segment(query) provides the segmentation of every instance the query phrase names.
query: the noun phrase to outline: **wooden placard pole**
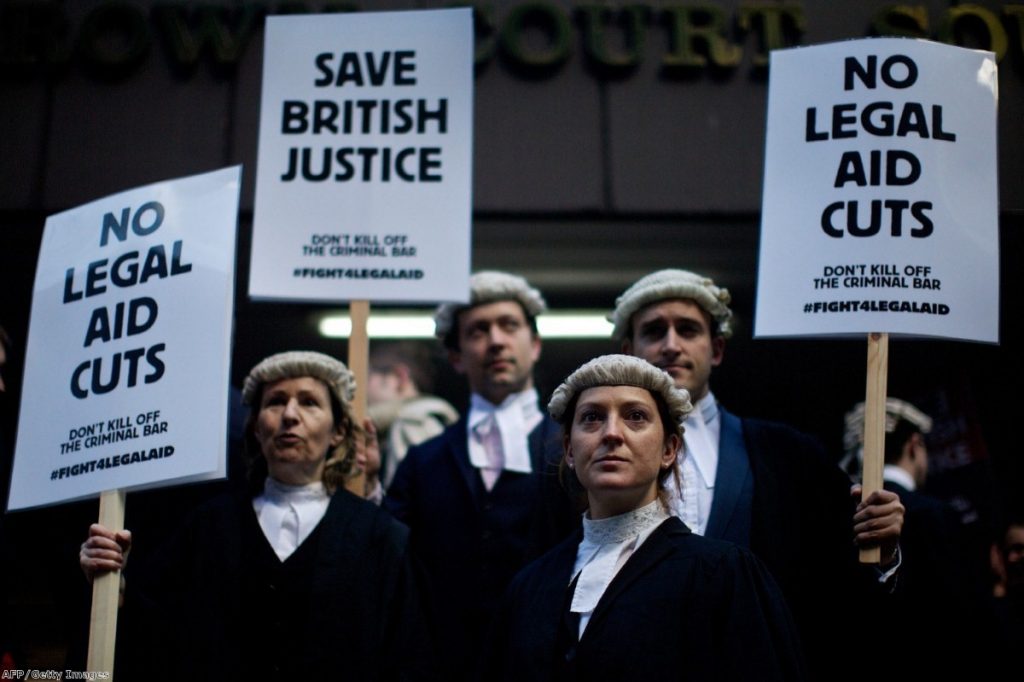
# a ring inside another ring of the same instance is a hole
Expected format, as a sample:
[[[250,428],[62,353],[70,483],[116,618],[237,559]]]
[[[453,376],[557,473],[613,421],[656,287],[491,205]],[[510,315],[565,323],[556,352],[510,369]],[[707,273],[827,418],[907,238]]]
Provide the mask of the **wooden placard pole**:
[[[348,345],[348,366],[355,376],[356,388],[353,404],[353,415],[360,425],[367,415],[367,390],[369,355],[369,341],[367,327],[370,308],[369,300],[350,301],[350,310],[351,330]],[[346,481],[346,486],[349,491],[361,497],[365,496],[365,476],[362,472]]]
[[[87,670],[110,673],[112,679],[113,674],[120,589],[121,571],[113,571],[96,577],[93,582],[93,591],[90,621],[90,630],[87,661]],[[125,492],[119,489],[101,493],[98,523],[113,531],[122,530],[124,526],[125,508]]]
[[[871,333],[868,337],[868,348],[863,450],[862,500],[883,487],[883,477],[885,433],[885,410],[887,395],[888,333]],[[860,549],[860,563],[879,564],[881,559],[879,547]]]

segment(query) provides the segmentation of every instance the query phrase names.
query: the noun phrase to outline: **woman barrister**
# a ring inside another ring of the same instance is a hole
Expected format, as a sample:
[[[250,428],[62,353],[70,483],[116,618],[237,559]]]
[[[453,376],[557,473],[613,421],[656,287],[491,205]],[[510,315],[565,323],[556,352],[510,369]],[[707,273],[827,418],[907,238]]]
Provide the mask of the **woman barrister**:
[[[360,680],[418,679],[429,674],[429,657],[408,553],[407,530],[374,505],[348,493],[342,484],[353,463],[352,375],[342,363],[321,353],[294,351],[270,356],[254,367],[244,383],[243,400],[253,408],[246,427],[247,462],[251,481],[260,483],[255,495],[221,496],[199,508],[176,537],[127,578],[122,623],[131,630],[128,640],[135,650],[120,651],[118,666],[149,679],[270,679],[280,670],[302,678],[343,675]],[[87,577],[123,566],[131,535],[93,525],[79,558]]]
[[[675,389],[671,377],[639,358],[611,354],[591,361],[574,372],[555,392],[549,404],[550,414],[563,425],[564,462],[572,481],[583,487],[589,507],[581,530],[522,571],[511,586],[495,624],[482,667],[484,679],[525,680],[800,680],[805,676],[796,635],[778,587],[755,557],[735,545],[693,535],[680,520],[668,515],[660,497],[664,480],[675,471],[674,462],[681,440],[680,422],[692,406],[685,390]]]

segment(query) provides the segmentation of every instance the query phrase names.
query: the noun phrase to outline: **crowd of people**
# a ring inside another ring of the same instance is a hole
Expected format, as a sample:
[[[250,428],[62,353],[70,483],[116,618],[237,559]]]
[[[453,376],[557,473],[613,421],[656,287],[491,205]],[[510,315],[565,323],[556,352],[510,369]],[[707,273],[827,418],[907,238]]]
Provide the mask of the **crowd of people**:
[[[533,381],[542,346],[536,318],[547,309],[543,294],[517,275],[487,270],[471,276],[469,304],[443,304],[435,314],[436,333],[454,370],[466,377],[471,395],[464,415],[431,394],[430,364],[414,346],[395,344],[375,348],[369,362],[370,419],[360,425],[352,416],[353,377],[343,363],[324,354],[295,350],[270,356],[251,369],[241,394],[250,411],[245,430],[246,486],[203,503],[154,553],[130,562],[131,532],[92,525],[78,558],[86,578],[121,570],[122,588],[118,669],[134,679],[247,679],[280,672],[359,679],[530,680],[599,679],[833,680],[864,676],[853,660],[897,674],[945,679],[1024,640],[1024,524],[1010,524],[992,554],[996,592],[958,572],[957,518],[945,504],[923,494],[930,419],[906,401],[887,403],[885,488],[862,498],[854,457],[841,469],[814,439],[782,424],[737,416],[720,403],[710,387],[733,327],[729,293],[708,278],[683,270],[661,270],[639,279],[618,298],[610,316],[616,353],[585,361],[544,402]],[[863,405],[848,417],[852,454],[863,429]],[[356,472],[366,475],[364,497],[346,491],[346,480]],[[880,564],[860,564],[857,548],[879,548]]]

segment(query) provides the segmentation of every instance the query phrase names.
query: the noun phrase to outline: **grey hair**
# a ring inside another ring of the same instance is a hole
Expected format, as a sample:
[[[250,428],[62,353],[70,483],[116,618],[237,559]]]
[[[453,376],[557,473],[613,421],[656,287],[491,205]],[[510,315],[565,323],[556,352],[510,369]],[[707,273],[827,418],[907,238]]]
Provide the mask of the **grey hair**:
[[[451,333],[459,313],[470,307],[498,301],[509,300],[518,302],[529,317],[534,318],[546,311],[547,305],[539,290],[530,286],[524,278],[508,273],[497,271],[480,271],[470,276],[470,300],[469,304],[459,303],[445,303],[440,305],[435,312],[435,336],[443,340]]]
[[[677,269],[666,269],[649,274],[636,282],[617,298],[615,310],[606,317],[614,326],[611,338],[621,341],[625,339],[631,327],[631,319],[634,314],[651,303],[671,299],[692,299],[713,318],[717,325],[718,333],[727,339],[732,333],[731,323],[732,313],[728,306],[731,301],[731,296],[727,289],[716,286],[711,279],[688,271]]]
[[[344,407],[350,404],[353,398],[355,389],[355,378],[344,363],[328,355],[312,351],[288,351],[269,356],[256,365],[246,378],[243,387],[243,402],[248,405],[252,405],[263,385],[284,379],[308,376],[323,381],[334,396]]]
[[[549,413],[556,421],[563,422],[572,415],[566,415],[567,408],[583,390],[600,386],[632,386],[645,389],[663,398],[674,421],[677,425],[694,409],[687,389],[675,388],[673,379],[669,374],[638,357],[615,354],[598,357],[586,363],[573,372],[554,392],[548,406]]]
[[[258,492],[267,474],[267,466],[255,436],[255,424],[260,408],[259,403],[265,385],[285,379],[311,377],[324,383],[332,399],[332,413],[336,407],[339,413],[334,415],[335,425],[343,431],[343,439],[337,446],[327,452],[322,480],[326,488],[331,492],[343,486],[346,479],[352,474],[355,455],[355,432],[357,428],[351,405],[355,388],[355,378],[344,363],[328,355],[311,351],[289,351],[267,357],[255,366],[246,378],[243,387],[243,402],[254,408],[247,420],[244,457],[253,492]]]

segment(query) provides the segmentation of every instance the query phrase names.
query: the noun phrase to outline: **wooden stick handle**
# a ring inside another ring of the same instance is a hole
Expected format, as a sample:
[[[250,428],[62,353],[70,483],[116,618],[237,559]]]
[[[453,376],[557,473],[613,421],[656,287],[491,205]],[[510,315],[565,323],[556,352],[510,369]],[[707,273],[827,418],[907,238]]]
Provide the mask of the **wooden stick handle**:
[[[117,570],[98,576],[93,580],[93,594],[90,621],[90,629],[87,664],[88,671],[107,672],[113,677],[117,621],[120,591],[121,571]],[[122,530],[124,526],[125,506],[125,494],[123,490],[114,490],[101,493],[98,522],[112,531]]]
[[[348,344],[348,365],[356,380],[356,390],[352,405],[354,418],[360,425],[367,415],[367,394],[369,343],[367,326],[370,308],[369,300],[350,301],[351,331]],[[346,481],[346,489],[362,498],[365,494],[365,476],[361,473]]]
[[[864,424],[863,455],[862,500],[883,487],[883,478],[885,431],[885,407],[887,394],[888,344],[888,333],[872,333],[868,337],[867,375]],[[881,560],[879,547],[860,549],[860,562],[878,564]]]

